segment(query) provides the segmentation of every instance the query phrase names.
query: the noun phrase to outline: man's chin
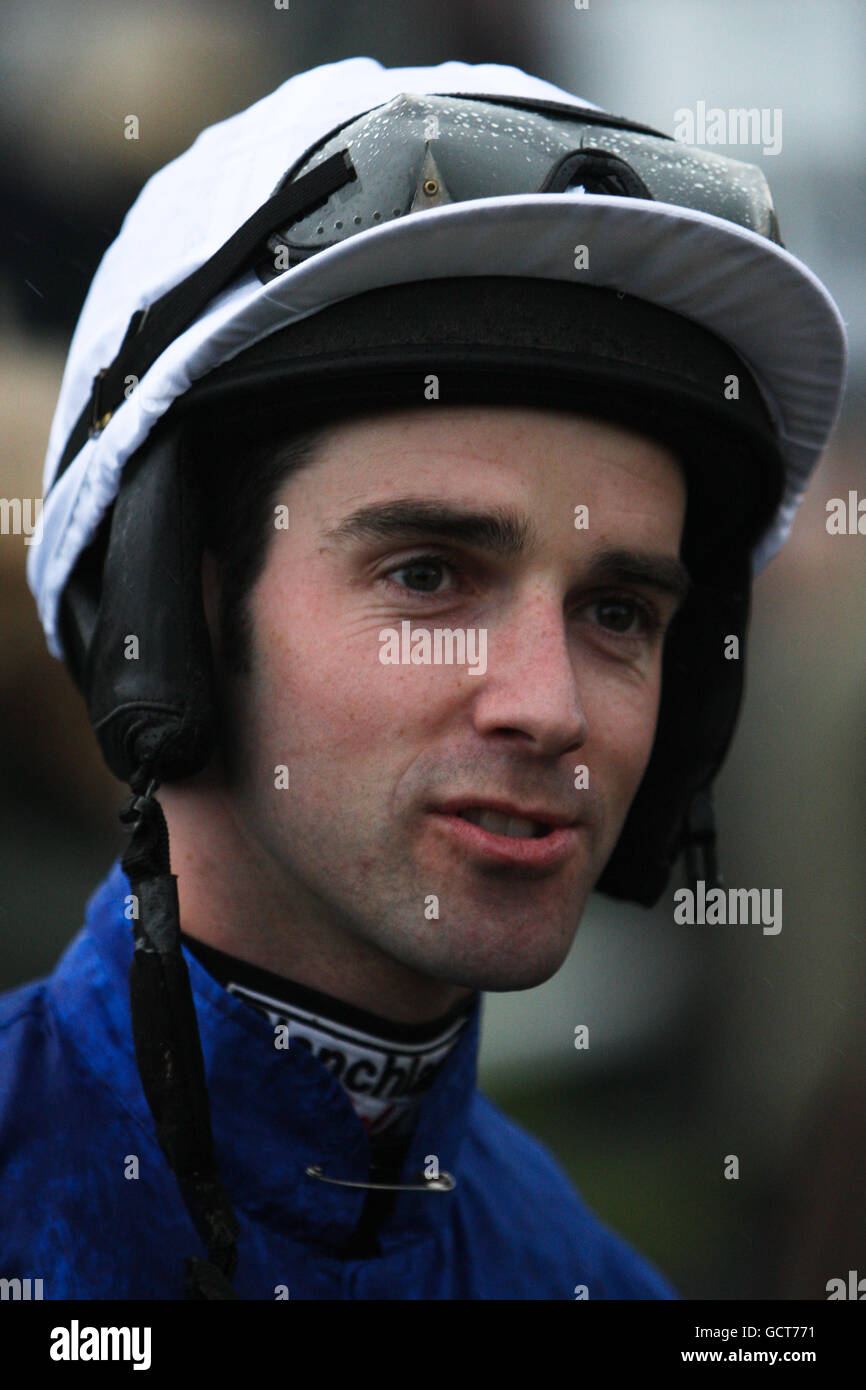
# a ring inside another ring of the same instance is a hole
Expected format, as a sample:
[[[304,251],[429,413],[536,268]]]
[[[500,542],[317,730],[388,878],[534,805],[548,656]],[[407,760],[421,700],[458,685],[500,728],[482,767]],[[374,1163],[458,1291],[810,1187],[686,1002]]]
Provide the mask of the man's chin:
[[[473,984],[474,988],[486,993],[513,992],[531,989],[541,985],[554,976],[561,967],[568,952],[557,954],[554,959],[543,962],[517,963],[510,967],[497,964],[482,972],[477,972]]]
[[[514,902],[501,904],[501,911],[467,907],[440,923],[425,924],[426,930],[407,938],[404,932],[392,931],[378,941],[385,951],[415,971],[459,987],[488,992],[507,992],[532,989],[546,982],[559,971],[571,949],[590,894],[583,886],[566,913],[563,907],[564,893],[557,903],[535,909],[515,910]]]
[[[560,940],[538,947],[529,954],[523,949],[517,953],[499,952],[495,958],[481,960],[476,953],[470,956],[455,950],[446,961],[427,962],[421,968],[423,972],[456,986],[490,993],[526,990],[543,984],[558,972],[567,957],[574,937],[572,932],[567,941]],[[420,964],[416,959],[412,964],[417,970]]]

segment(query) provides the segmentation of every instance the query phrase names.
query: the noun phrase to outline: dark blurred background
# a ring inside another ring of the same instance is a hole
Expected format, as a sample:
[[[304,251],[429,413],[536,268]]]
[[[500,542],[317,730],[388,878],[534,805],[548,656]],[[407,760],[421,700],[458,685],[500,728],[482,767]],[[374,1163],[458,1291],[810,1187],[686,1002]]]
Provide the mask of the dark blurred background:
[[[358,54],[399,66],[456,60],[515,64],[616,112],[673,134],[678,108],[746,106],[782,111],[782,150],[720,146],[720,151],[762,166],[773,190],[785,241],[829,285],[849,326],[853,362],[844,414],[786,548],[756,584],[745,710],[718,792],[722,862],[728,884],[783,889],[784,926],[776,937],[757,926],[684,927],[673,924],[672,890],[652,913],[594,898],[563,971],[537,991],[488,998],[480,1080],[490,1095],[549,1145],[595,1210],[659,1264],[685,1298],[826,1298],[826,1281],[866,1267],[866,1034],[863,1022],[866,877],[866,536],[826,534],[826,502],[853,489],[866,496],[863,460],[866,305],[862,132],[866,123],[866,13],[856,0],[728,0],[591,0],[585,9],[567,0],[295,0],[284,10],[270,0],[189,0],[138,5],[131,0],[20,0],[0,6],[0,384],[3,419],[0,496],[40,498],[43,455],[69,338],[97,263],[143,182],[209,124],[239,110],[304,68]],[[86,899],[122,846],[115,813],[126,792],[103,767],[81,703],[60,665],[49,657],[24,576],[25,540],[1,535],[0,566],[0,989],[47,972],[80,924]],[[589,1050],[574,1049],[574,1028],[589,1024]],[[726,1155],[739,1156],[739,1179],[724,1177]],[[139,140],[123,138],[129,114],[139,117]]]

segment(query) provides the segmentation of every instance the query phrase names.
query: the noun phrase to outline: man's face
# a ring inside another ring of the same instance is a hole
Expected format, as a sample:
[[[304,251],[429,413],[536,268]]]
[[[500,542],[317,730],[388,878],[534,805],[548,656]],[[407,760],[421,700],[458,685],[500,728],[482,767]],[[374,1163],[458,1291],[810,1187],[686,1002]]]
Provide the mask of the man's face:
[[[677,608],[685,487],[680,468],[667,449],[620,427],[564,413],[524,408],[441,407],[435,404],[335,426],[314,462],[286,480],[276,501],[288,505],[289,528],[274,530],[262,575],[251,595],[253,668],[235,688],[226,794],[239,830],[268,860],[268,877],[283,888],[292,920],[314,941],[349,934],[416,972],[465,987],[500,991],[532,987],[557,971],[570,947],[589,894],[611,854],[651,753],[659,703],[664,630]],[[436,663],[436,630],[463,633],[467,649],[452,647],[452,664]],[[542,837],[504,816],[549,819]],[[477,823],[484,805],[500,809],[500,820],[484,818]]]

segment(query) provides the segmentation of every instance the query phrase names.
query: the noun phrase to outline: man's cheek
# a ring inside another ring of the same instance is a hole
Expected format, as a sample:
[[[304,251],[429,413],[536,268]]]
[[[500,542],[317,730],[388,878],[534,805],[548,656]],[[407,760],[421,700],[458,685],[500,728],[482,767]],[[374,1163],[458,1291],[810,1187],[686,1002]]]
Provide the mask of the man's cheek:
[[[657,719],[657,702],[651,697],[635,708],[623,719],[621,739],[621,767],[623,780],[630,788],[630,799],[634,795],[643,777],[651,755],[656,733]]]
[[[624,815],[635,795],[646,770],[655,740],[657,717],[657,701],[651,692],[643,692],[644,699],[609,699],[603,713],[595,720],[589,715],[590,739],[582,751],[584,761],[589,765],[591,778],[594,773],[608,806]]]
[[[406,722],[407,698],[403,697],[400,679],[365,653],[344,650],[322,638],[308,644],[304,650],[295,650],[291,667],[271,672],[266,703],[260,712],[260,725],[272,746],[281,741],[293,758],[339,764],[341,776],[352,782],[353,770],[365,761],[365,755],[381,760],[380,744],[392,741]]]

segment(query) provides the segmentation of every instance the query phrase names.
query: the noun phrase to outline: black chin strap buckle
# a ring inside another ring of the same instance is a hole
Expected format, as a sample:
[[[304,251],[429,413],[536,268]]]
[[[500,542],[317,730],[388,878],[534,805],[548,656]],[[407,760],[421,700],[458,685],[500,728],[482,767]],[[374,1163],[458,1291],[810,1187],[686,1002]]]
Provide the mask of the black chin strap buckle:
[[[689,884],[694,892],[698,882],[704,882],[707,889],[724,887],[717,861],[716,829],[711,786],[699,791],[692,799],[687,816],[684,843],[685,866]]]

